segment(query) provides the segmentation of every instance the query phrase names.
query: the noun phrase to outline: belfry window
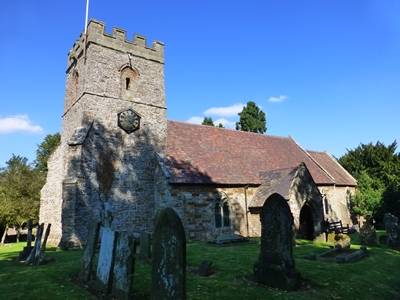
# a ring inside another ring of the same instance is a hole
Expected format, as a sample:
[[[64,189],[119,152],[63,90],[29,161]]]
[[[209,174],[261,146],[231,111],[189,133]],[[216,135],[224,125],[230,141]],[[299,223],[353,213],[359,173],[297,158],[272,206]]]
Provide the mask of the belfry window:
[[[220,192],[218,197],[216,200],[214,208],[215,208],[215,227],[218,228],[224,227],[228,227],[231,225],[230,218],[229,198],[228,197],[225,193],[221,192]]]

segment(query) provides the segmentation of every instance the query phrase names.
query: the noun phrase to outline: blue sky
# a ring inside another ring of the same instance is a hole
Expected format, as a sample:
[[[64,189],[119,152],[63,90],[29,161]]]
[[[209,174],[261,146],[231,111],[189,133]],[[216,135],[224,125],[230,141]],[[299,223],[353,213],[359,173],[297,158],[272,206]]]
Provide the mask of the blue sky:
[[[254,101],[266,114],[268,135],[291,136],[305,149],[327,151],[338,158],[361,143],[381,141],[387,145],[400,138],[400,17],[400,1],[333,0],[317,1],[220,0],[118,1],[90,0],[89,17],[105,22],[109,33],[114,26],[127,30],[127,38],[132,39],[134,33],[146,36],[149,46],[154,39],[165,43],[165,78],[168,118],[174,120],[200,122],[206,116],[231,128],[238,119],[237,114],[248,101]],[[34,160],[37,147],[47,134],[61,132],[61,117],[63,107],[67,53],[84,28],[86,0],[52,1],[48,0],[3,1],[0,7],[0,139],[0,166],[4,166],[13,153]]]

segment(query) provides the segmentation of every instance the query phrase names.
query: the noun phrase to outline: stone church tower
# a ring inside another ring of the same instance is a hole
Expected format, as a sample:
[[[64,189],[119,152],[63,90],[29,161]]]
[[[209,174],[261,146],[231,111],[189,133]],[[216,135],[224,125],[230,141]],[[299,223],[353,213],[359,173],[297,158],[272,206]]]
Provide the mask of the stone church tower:
[[[164,43],[154,41],[152,47],[146,46],[146,40],[143,36],[135,35],[133,41],[126,39],[126,31],[114,27],[112,34],[105,33],[105,24],[91,19],[87,29],[87,34],[83,33],[69,52],[66,74],[66,88],[62,126],[61,143],[48,162],[49,170],[46,184],[42,190],[40,214],[40,222],[52,224],[49,243],[64,246],[79,246],[85,240],[88,226],[91,220],[102,221],[115,230],[122,229],[138,232],[142,229],[151,229],[155,207],[154,173],[157,165],[157,154],[162,158],[165,154],[167,125],[164,80]]]

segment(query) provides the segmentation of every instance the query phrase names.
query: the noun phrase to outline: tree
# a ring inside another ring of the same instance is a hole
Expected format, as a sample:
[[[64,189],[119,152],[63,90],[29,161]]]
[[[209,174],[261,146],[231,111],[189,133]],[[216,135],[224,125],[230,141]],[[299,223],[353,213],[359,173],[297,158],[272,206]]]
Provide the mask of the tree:
[[[220,128],[224,128],[223,124],[221,123],[219,123],[218,127]]]
[[[204,117],[204,119],[202,123],[202,125],[213,126],[214,126],[214,125],[213,121],[211,117]]]
[[[382,197],[384,189],[383,185],[376,186],[377,182],[372,179],[367,173],[366,171],[361,171],[358,177],[358,181],[357,191],[351,199],[351,203],[352,211],[355,215],[359,215],[369,219],[377,215],[378,211],[382,208]]]
[[[249,101],[245,107],[243,108],[242,112],[238,113],[240,117],[239,122],[236,122],[236,130],[246,131],[250,132],[259,133],[265,133],[267,129],[266,124],[266,119],[265,114],[253,101]]]
[[[8,228],[14,226],[18,229],[30,219],[34,222],[38,222],[40,198],[40,191],[44,183],[44,175],[39,171],[27,163],[27,158],[13,155],[12,158],[6,162],[7,166],[0,169],[0,222],[5,228],[5,232],[0,243],[4,243],[5,234]]]
[[[52,154],[59,144],[61,139],[61,135],[58,133],[53,134],[55,135],[48,134],[40,145],[38,145],[38,149],[36,151],[36,156],[35,165],[38,170],[46,174],[47,174],[48,169],[47,164],[47,162],[51,154]]]
[[[385,211],[400,216],[400,155],[396,153],[397,143],[396,141],[387,146],[378,141],[377,143],[361,144],[356,148],[352,150],[347,149],[347,153],[338,160],[341,165],[358,181],[359,191],[358,199],[354,199],[354,205],[361,205],[353,211],[358,210],[366,212],[364,202],[366,201],[372,204],[372,195],[377,198],[380,190],[380,198],[378,204],[373,204],[379,206],[375,209],[370,209],[367,211],[374,211],[373,218],[381,219]],[[362,194],[364,194],[361,202],[359,201]]]

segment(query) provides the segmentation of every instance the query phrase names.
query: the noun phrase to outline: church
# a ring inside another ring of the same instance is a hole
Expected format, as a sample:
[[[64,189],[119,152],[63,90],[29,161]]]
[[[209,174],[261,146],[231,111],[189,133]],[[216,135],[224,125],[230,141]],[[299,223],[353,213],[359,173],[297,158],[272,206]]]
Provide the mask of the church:
[[[148,47],[145,37],[135,34],[133,40],[127,39],[125,30],[114,28],[111,34],[106,32],[104,23],[93,19],[69,52],[66,73],[66,87],[60,144],[48,161],[48,173],[46,183],[41,192],[40,223],[52,224],[48,243],[64,247],[80,247],[84,245],[90,223],[95,221],[118,231],[128,231],[137,236],[142,230],[152,232],[154,228],[154,217],[158,209],[171,207],[178,213],[183,223],[188,241],[212,239],[222,234],[237,234],[254,238],[261,235],[260,210],[272,194],[277,193],[286,199],[294,218],[296,235],[313,240],[320,238],[324,228],[324,220],[339,221],[350,225],[349,201],[356,188],[357,182],[329,153],[305,150],[291,137],[280,137],[167,120],[164,79],[164,43],[156,41]]]

